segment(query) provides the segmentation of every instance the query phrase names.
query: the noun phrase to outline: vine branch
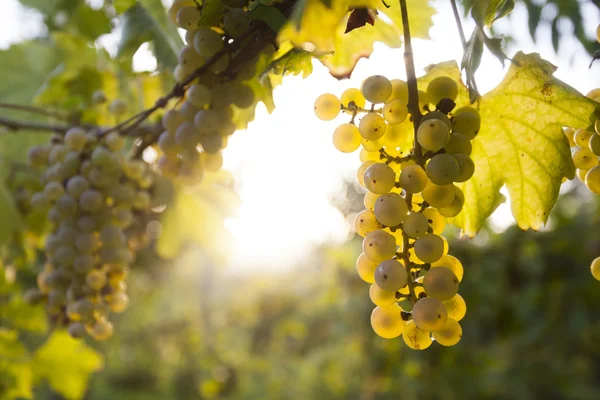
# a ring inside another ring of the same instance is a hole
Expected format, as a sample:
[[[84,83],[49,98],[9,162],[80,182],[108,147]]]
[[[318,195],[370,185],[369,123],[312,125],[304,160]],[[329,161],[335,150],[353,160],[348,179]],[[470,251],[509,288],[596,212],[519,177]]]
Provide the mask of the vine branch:
[[[60,133],[65,134],[72,126],[58,124],[54,124],[34,122],[14,120],[4,117],[0,117],[0,126],[3,126],[12,131],[25,130],[44,131],[48,131]]]
[[[461,41],[463,49],[465,51],[467,47],[467,43],[466,39],[462,25],[456,2],[456,0],[450,0],[452,7],[455,20]]]
[[[57,111],[52,111],[46,110],[42,108],[32,106],[16,104],[8,103],[0,103],[0,108],[26,112],[60,120],[67,121],[70,119],[68,115]]]

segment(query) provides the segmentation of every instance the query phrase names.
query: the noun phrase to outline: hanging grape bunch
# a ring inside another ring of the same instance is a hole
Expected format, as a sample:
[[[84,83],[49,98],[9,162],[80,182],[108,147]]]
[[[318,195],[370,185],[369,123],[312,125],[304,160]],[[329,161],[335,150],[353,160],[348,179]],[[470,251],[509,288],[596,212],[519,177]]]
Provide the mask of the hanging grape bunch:
[[[72,337],[82,337],[86,332],[95,340],[105,340],[113,334],[113,326],[109,319],[110,312],[118,313],[125,310],[129,301],[126,291],[125,279],[133,261],[137,243],[143,240],[143,229],[135,229],[136,221],[143,221],[142,215],[151,208],[154,174],[143,161],[126,157],[122,153],[126,140],[115,131],[103,136],[94,131],[88,132],[81,128],[76,127],[68,130],[64,136],[56,135],[50,144],[33,147],[29,152],[29,165],[41,173],[41,190],[32,194],[30,201],[31,208],[38,211],[45,210],[52,228],[45,242],[45,252],[47,263],[37,278],[38,289],[29,290],[27,298],[39,298],[45,302],[46,310],[54,326],[67,326]]]
[[[365,79],[361,89],[347,89],[339,100],[334,94],[323,94],[317,98],[314,108],[317,117],[326,121],[333,120],[342,112],[350,116],[350,122],[338,126],[333,133],[333,144],[340,151],[350,153],[361,147],[360,156],[362,163],[357,172],[358,181],[367,191],[364,198],[365,210],[358,214],[355,221],[355,231],[363,238],[363,252],[357,259],[357,270],[360,277],[370,285],[369,297],[376,306],[371,316],[371,325],[376,334],[384,338],[394,338],[402,335],[408,347],[419,350],[429,347],[433,340],[444,346],[452,346],[458,343],[463,333],[459,322],[466,314],[466,303],[457,292],[463,276],[463,267],[459,260],[448,254],[447,240],[441,236],[448,218],[456,217],[463,209],[464,195],[455,183],[468,181],[474,175],[474,163],[470,157],[472,140],[476,137],[480,126],[480,115],[472,106],[453,110],[458,91],[457,83],[447,77],[437,77],[430,82],[426,92],[419,92],[421,108],[427,111],[432,104],[436,109],[423,115],[415,135],[411,121],[407,120],[408,88],[406,82],[377,75]],[[357,126],[357,115],[363,115]]]
[[[166,177],[179,180],[185,184],[196,184],[200,182],[205,171],[213,172],[220,169],[223,161],[221,151],[236,128],[234,121],[234,109],[242,109],[255,105],[255,93],[245,82],[255,76],[254,62],[241,63],[232,59],[231,52],[226,51],[230,41],[242,40],[244,34],[249,30],[251,21],[242,7],[246,5],[245,1],[230,0],[222,2],[228,9],[219,26],[212,27],[200,26],[200,11],[193,1],[183,0],[174,2],[169,12],[171,19],[180,27],[186,30],[186,45],[179,54],[179,63],[174,71],[174,76],[177,81],[185,86],[185,97],[178,107],[170,109],[164,114],[162,122],[164,130],[157,143],[163,154],[158,162],[160,170]],[[204,68],[202,74],[197,74],[198,70]]]

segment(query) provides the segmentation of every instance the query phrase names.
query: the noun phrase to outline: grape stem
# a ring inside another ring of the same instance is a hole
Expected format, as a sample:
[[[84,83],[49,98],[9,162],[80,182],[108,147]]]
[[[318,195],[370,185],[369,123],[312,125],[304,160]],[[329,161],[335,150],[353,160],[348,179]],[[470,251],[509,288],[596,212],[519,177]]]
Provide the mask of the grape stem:
[[[456,1],[457,0],[450,0],[451,5],[453,10],[453,13],[457,28],[461,41],[462,46],[465,53],[468,46],[462,24]],[[472,91],[470,89],[470,96],[472,93],[471,101],[473,102],[480,97],[475,79],[474,74],[466,69],[465,68],[467,76],[467,83]]]

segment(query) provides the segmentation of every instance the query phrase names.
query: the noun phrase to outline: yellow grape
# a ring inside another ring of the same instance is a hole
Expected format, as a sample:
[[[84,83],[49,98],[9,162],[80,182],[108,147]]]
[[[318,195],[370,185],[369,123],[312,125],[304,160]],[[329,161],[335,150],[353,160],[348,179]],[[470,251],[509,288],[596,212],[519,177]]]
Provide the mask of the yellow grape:
[[[575,133],[573,138],[575,142],[578,147],[587,147],[588,144],[591,137],[594,133],[594,132],[583,129],[577,129]]]
[[[363,162],[370,160],[378,162],[381,160],[380,153],[379,151],[368,151],[363,148],[360,152],[359,157],[360,161]]]
[[[377,194],[384,194],[389,192],[395,185],[396,174],[390,166],[384,163],[375,163],[368,167],[364,173],[364,187],[371,192]]]
[[[399,79],[391,79],[392,89],[392,93],[390,97],[392,99],[398,99],[402,101],[404,105],[408,104],[408,86],[406,82]]]
[[[439,208],[449,206],[454,198],[455,194],[454,185],[450,184],[440,186],[430,182],[425,188],[422,192],[423,199],[430,205],[434,207]]]
[[[383,261],[379,264],[375,272],[375,282],[383,290],[394,292],[406,286],[408,277],[404,265],[398,261],[393,259]]]
[[[600,194],[600,166],[595,166],[588,171],[585,177],[585,184],[592,192],[596,194]]]
[[[360,120],[358,128],[361,136],[365,139],[374,141],[380,139],[384,134],[386,130],[386,122],[384,118],[380,115],[374,112],[371,112],[367,114]]]
[[[383,338],[390,339],[395,338],[401,335],[404,329],[405,322],[403,321],[401,315],[402,309],[398,304],[393,304],[386,307],[377,306],[373,311],[371,315],[371,324],[372,328],[376,334]]]
[[[421,123],[417,131],[417,142],[426,150],[436,152],[443,148],[450,139],[450,132],[448,127],[442,120],[436,119],[429,119]]]
[[[600,118],[599,118],[595,121],[594,125],[594,129],[595,133],[600,135]]]
[[[426,91],[419,90],[418,93],[419,104],[419,108],[422,110],[424,110],[427,105],[428,108],[429,102],[430,104],[429,97]]]
[[[361,143],[362,145],[365,150],[371,152],[378,152],[383,146],[383,137],[377,140],[372,140],[366,139],[362,136]]]
[[[576,172],[577,175],[580,180],[585,183],[586,176],[589,171],[590,170],[587,170],[577,169]]]
[[[369,210],[373,211],[374,209],[375,203],[379,196],[378,194],[370,193],[372,192],[367,192],[364,197],[363,203],[366,209]]]
[[[396,254],[396,242],[394,236],[388,233],[383,230],[379,229],[368,234],[363,241],[363,252],[369,259],[375,262],[381,262],[391,258]]]
[[[380,196],[377,200],[374,207],[374,214],[377,220],[382,224],[386,226],[397,226],[403,222],[408,212],[408,207],[405,200],[397,193],[388,193]]]
[[[470,155],[472,151],[472,146],[470,140],[464,135],[456,133],[452,133],[449,140],[444,147],[447,154],[461,154]]]
[[[359,148],[361,144],[361,137],[358,129],[355,125],[350,123],[338,125],[333,134],[333,143],[336,149],[341,152],[348,153],[353,152]]]
[[[588,170],[597,165],[598,161],[597,158],[591,151],[588,147],[584,147],[586,148],[581,148],[575,151],[573,155],[573,162],[576,167],[583,170]]]
[[[600,97],[600,88],[597,88],[590,91],[585,96],[591,99],[594,100]]]
[[[357,259],[356,266],[357,272],[360,278],[364,281],[368,283],[375,283],[374,273],[378,266],[378,263],[370,260],[365,254],[366,253],[362,253]]]
[[[570,127],[564,129],[565,136],[566,136],[569,142],[570,147],[572,147],[576,146],[576,144],[574,140],[574,135],[576,131],[574,128],[570,128]]]
[[[375,75],[366,79],[362,84],[361,90],[365,98],[370,102],[374,104],[383,103],[387,101],[390,97],[392,93],[392,85],[390,81],[385,77],[381,75]]]
[[[471,107],[462,107],[454,112],[454,116],[452,120],[452,128],[453,132],[463,135],[470,140],[473,140],[477,135],[480,129],[480,124],[481,120],[479,112],[475,109]]]
[[[361,186],[365,187],[364,178],[366,170],[371,166],[377,163],[376,161],[370,160],[366,160],[368,161],[364,161],[358,169],[357,172],[357,179]]]
[[[436,268],[432,268],[426,272],[423,282],[423,286],[428,296],[443,301],[450,300],[453,296],[457,294],[459,285],[459,280],[451,270],[445,267],[440,267]]]
[[[437,185],[445,185],[452,184],[459,175],[459,166],[457,160],[452,155],[446,154],[438,154],[429,160],[426,166],[426,171],[430,181]]]
[[[457,344],[460,340],[462,336],[462,329],[459,323],[453,319],[448,318],[443,328],[433,333],[432,334],[433,339],[437,341],[440,345],[447,346],[453,346]]]
[[[426,263],[433,263],[439,260],[442,256],[444,252],[444,243],[443,239],[439,236],[435,234],[428,233],[419,238],[415,241],[414,246],[415,255],[422,261]]]
[[[429,102],[434,105],[436,105],[443,99],[447,98],[455,100],[458,94],[458,86],[455,81],[448,77],[437,77],[430,82],[427,88],[427,94],[429,98]]]
[[[339,99],[334,95],[330,93],[320,95],[315,101],[314,106],[314,111],[316,116],[323,121],[327,121],[335,119],[341,111],[341,104]]]
[[[407,165],[402,171],[400,175],[399,182],[401,187],[408,193],[419,193],[424,190],[428,183],[428,179],[427,175],[425,171],[421,166],[417,165]]]
[[[459,166],[459,172],[457,176],[454,181],[457,182],[465,182],[469,180],[474,174],[475,170],[475,166],[473,161],[469,155],[463,154],[454,154],[453,157],[457,162]]]
[[[597,258],[593,260],[590,267],[592,275],[596,280],[600,281],[600,257],[597,257]]]
[[[592,152],[593,153],[597,156],[600,156],[600,134],[594,133],[590,138],[588,144],[588,146]]]
[[[443,216],[447,218],[452,218],[456,216],[461,212],[464,205],[465,200],[464,195],[461,189],[454,185],[455,194],[454,198],[450,205],[444,207],[438,208],[438,212]]]
[[[403,100],[397,99],[392,99],[385,103],[383,110],[383,116],[388,124],[393,125],[399,124],[403,122],[406,118],[408,114],[408,110],[406,104]]]
[[[408,154],[408,152],[412,146],[412,138],[413,134],[410,128],[411,125],[403,124],[395,124],[397,125],[387,124],[385,135],[380,139],[384,147],[394,149],[399,155],[403,156]]]
[[[356,217],[354,222],[355,230],[357,234],[364,238],[370,233],[374,231],[383,227],[379,221],[377,220],[373,211],[367,210],[362,210]]]
[[[444,217],[434,208],[428,208],[423,211],[423,215],[427,217],[429,222],[429,225],[432,229],[434,234],[441,235],[445,229],[446,221]]]
[[[431,268],[440,267],[445,267],[449,269],[454,273],[460,283],[462,280],[464,272],[463,267],[460,261],[456,257],[447,254],[442,256],[439,260],[431,264]]]
[[[414,320],[409,320],[404,326],[403,339],[406,345],[410,348],[416,350],[423,350],[427,348],[432,344],[432,340],[429,333],[421,330],[415,324]]]
[[[396,301],[396,291],[387,291],[382,289],[376,284],[372,284],[369,289],[369,296],[372,302],[377,306],[385,307],[394,304]]]
[[[364,108],[366,103],[366,100],[359,89],[353,88],[349,88],[343,92],[340,99],[343,106],[352,110],[344,111],[348,113],[352,113],[353,107]],[[354,107],[351,106],[350,103],[354,103]]]
[[[448,300],[443,302],[443,303],[447,310],[448,314],[448,318],[453,318],[456,322],[462,320],[466,314],[466,304],[463,298],[457,293],[455,296]]]
[[[402,229],[409,237],[414,238],[418,238],[422,236],[427,233],[429,226],[428,218],[424,214],[417,212],[411,212],[404,220]]]
[[[412,318],[418,328],[427,332],[434,332],[443,328],[447,320],[447,310],[441,301],[437,299],[429,297],[425,297],[418,300],[414,305],[412,312]]]

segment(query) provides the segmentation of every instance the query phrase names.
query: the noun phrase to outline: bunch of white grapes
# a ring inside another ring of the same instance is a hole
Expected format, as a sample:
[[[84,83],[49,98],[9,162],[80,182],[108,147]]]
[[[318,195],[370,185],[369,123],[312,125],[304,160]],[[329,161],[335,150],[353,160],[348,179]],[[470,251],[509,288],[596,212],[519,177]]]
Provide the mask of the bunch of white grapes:
[[[28,160],[30,166],[41,173],[41,190],[33,193],[30,199],[30,209],[46,213],[52,229],[45,242],[46,265],[37,278],[38,288],[28,291],[26,298],[43,300],[52,323],[57,326],[67,326],[71,336],[78,338],[87,333],[96,340],[105,340],[113,334],[113,326],[109,319],[110,312],[118,313],[125,310],[129,301],[124,281],[134,260],[133,241],[138,240],[136,225],[150,208],[153,201],[152,192],[155,176],[144,161],[126,158],[122,153],[126,141],[116,131],[102,137],[95,132],[87,132],[83,128],[73,127],[63,136],[54,137],[50,145],[40,145],[29,149]]]
[[[480,114],[472,107],[463,107],[449,115],[458,91],[457,83],[446,77],[434,78],[420,95],[420,107],[426,110],[432,105],[445,111],[436,110],[423,115],[415,135],[412,123],[403,124],[407,117],[408,89],[405,82],[376,75],[366,79],[360,89],[347,89],[339,100],[334,94],[324,94],[317,98],[314,107],[317,117],[323,120],[333,120],[342,112],[351,114],[351,121],[337,127],[333,134],[334,147],[343,152],[353,152],[362,146],[360,157],[363,162],[357,173],[358,182],[367,190],[364,199],[365,210],[358,214],[355,221],[355,231],[363,238],[363,252],[357,259],[357,270],[360,277],[370,285],[369,297],[376,306],[371,315],[371,325],[376,334],[384,338],[394,338],[402,335],[407,346],[419,350],[429,347],[434,340],[445,347],[458,344],[463,334],[459,322],[466,314],[466,304],[457,291],[463,276],[463,266],[458,259],[448,254],[447,240],[441,236],[448,218],[454,217],[461,212],[464,202],[464,194],[454,183],[467,181],[474,174],[474,163],[470,157],[471,143],[480,129]],[[357,124],[355,120],[358,114],[364,115]]]
[[[595,123],[593,128],[576,130],[572,128],[565,128],[564,132],[573,150],[572,156],[574,165],[577,169],[577,175],[590,191],[596,194],[600,194],[600,164],[599,160],[600,154],[600,118]],[[600,256],[591,262],[591,272],[594,278],[600,281]],[[585,96],[600,103],[600,89],[594,89]]]
[[[176,0],[169,11],[169,16],[180,27],[186,30],[186,45],[179,54],[179,63],[174,71],[174,78],[181,83],[210,60],[212,64],[208,70],[196,79],[186,88],[184,100],[178,107],[168,110],[164,115],[162,121],[164,131],[157,142],[163,154],[158,161],[159,168],[166,177],[180,180],[185,184],[196,184],[200,182],[205,171],[213,172],[219,170],[222,164],[221,150],[226,146],[229,136],[233,134],[236,128],[233,121],[234,109],[244,109],[255,105],[255,95],[253,89],[245,83],[256,76],[254,62],[240,63],[230,63],[230,54],[222,51],[231,42],[237,40],[249,29],[251,21],[243,8],[247,1],[231,0],[221,2],[228,9],[219,25],[214,27],[199,26],[201,15],[200,10],[192,0]]]

